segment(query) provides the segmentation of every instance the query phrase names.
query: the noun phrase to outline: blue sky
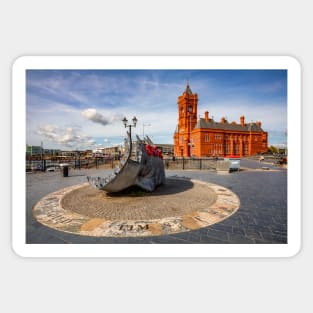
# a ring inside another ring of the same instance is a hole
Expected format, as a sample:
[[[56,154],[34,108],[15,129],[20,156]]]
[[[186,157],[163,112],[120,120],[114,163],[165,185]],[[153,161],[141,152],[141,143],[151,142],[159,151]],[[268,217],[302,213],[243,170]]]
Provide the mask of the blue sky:
[[[281,70],[28,70],[26,74],[26,90],[27,144],[34,145],[40,145],[42,141],[45,148],[56,148],[65,150],[94,148],[121,144],[125,135],[125,129],[121,121],[125,115],[130,121],[135,114],[138,120],[137,128],[133,130],[140,136],[144,133],[150,136],[155,143],[173,143],[173,135],[177,122],[177,97],[183,93],[188,80],[193,93],[198,93],[198,114],[202,117],[207,109],[217,122],[224,116],[230,121],[238,122],[241,115],[245,116],[246,122],[258,120],[262,122],[262,128],[269,133],[269,144],[279,144],[287,142],[284,133],[287,128],[287,71]]]

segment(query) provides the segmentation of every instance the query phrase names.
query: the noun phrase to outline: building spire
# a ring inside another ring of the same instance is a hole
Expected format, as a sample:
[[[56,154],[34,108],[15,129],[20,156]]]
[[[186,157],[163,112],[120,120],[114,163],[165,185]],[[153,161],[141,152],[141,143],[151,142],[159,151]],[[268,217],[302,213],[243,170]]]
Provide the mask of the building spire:
[[[186,93],[191,95],[192,93],[192,92],[189,85],[189,80],[187,80],[187,85],[186,86],[185,93]]]

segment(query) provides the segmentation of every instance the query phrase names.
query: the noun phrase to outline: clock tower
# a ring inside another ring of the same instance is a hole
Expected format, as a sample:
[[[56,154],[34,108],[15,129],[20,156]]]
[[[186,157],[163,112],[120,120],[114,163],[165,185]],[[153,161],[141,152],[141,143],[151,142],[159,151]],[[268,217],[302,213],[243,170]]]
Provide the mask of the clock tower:
[[[192,156],[191,149],[192,144],[191,139],[191,133],[195,126],[197,122],[197,111],[198,97],[197,93],[193,94],[190,87],[188,82],[187,85],[182,95],[178,97],[178,123],[177,128],[174,135],[174,154],[177,156],[188,157]]]

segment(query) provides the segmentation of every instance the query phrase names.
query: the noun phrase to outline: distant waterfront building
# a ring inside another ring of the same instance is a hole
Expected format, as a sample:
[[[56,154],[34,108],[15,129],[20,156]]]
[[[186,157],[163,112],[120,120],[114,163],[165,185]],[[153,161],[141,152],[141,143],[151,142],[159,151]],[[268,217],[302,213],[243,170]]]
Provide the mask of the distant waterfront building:
[[[26,156],[39,156],[44,154],[44,150],[42,146],[36,146],[26,145]]]
[[[153,143],[149,136],[146,135],[145,138],[145,142],[151,145],[153,145],[155,146],[162,151],[163,155],[173,155],[174,153],[174,146],[175,145],[171,144]]]
[[[26,156],[39,156],[43,155],[47,156],[47,155],[51,156],[55,156],[59,154],[62,151],[58,149],[45,149],[41,146],[38,146],[26,145]]]
[[[44,153],[45,155],[56,156],[60,154],[61,150],[59,149],[44,149]]]
[[[192,92],[188,83],[182,95],[178,97],[178,123],[174,135],[174,156],[190,157],[231,156],[251,156],[260,153],[267,152],[268,146],[268,133],[261,129],[261,121],[246,123],[244,115],[240,117],[240,123],[230,122],[223,116],[218,123],[210,116],[207,110],[204,118],[198,118],[197,111],[198,95]]]
[[[172,144],[155,144],[156,147],[162,151],[163,155],[174,155],[174,145]]]
[[[121,147],[117,146],[109,146],[111,147],[106,147],[94,149],[92,152],[93,154],[93,156],[100,157],[107,157],[118,158],[121,154]]]
[[[120,149],[121,150],[119,146],[113,146],[109,147],[106,147],[102,149],[103,153],[105,156],[114,157],[114,158],[119,156],[121,153]]]

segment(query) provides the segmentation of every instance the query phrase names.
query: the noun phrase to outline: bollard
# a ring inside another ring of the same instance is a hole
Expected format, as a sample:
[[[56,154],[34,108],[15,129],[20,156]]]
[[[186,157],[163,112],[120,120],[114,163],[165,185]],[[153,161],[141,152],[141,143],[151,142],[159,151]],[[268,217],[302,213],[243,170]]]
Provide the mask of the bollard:
[[[69,164],[65,163],[61,163],[63,164],[60,164],[62,171],[61,170],[63,177],[68,177],[69,168]]]
[[[63,177],[68,177],[68,166],[64,166],[63,169]]]

